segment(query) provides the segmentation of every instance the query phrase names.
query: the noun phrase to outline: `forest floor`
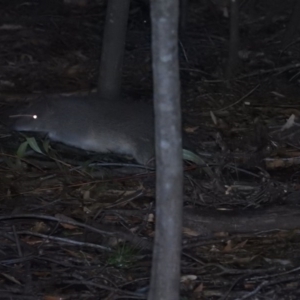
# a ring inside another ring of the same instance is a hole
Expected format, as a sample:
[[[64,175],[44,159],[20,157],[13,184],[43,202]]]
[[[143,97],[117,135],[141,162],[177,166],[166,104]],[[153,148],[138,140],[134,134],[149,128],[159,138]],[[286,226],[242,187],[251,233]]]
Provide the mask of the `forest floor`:
[[[209,165],[216,175],[214,180],[199,172],[193,164],[185,163],[183,248],[181,287],[182,299],[300,299],[300,245],[299,190],[300,136],[298,119],[300,115],[300,52],[298,35],[286,46],[283,42],[292,11],[292,1],[267,0],[259,1],[245,1],[240,10],[240,64],[231,80],[224,79],[229,46],[229,19],[207,1],[191,1],[186,27],[179,44],[183,120],[185,130],[197,148],[199,154]],[[151,252],[155,230],[155,174],[153,170],[121,165],[132,161],[120,157],[90,154],[53,143],[53,148],[42,156],[35,151],[28,157],[20,158],[16,151],[25,146],[23,137],[2,126],[0,133],[1,154],[0,169],[0,299],[146,299],[152,260]],[[31,99],[54,94],[86,94],[96,89],[105,12],[102,1],[89,1],[83,6],[69,6],[60,1],[6,0],[0,3],[1,18],[0,33],[0,104],[2,110]],[[140,102],[151,102],[153,93],[151,63],[151,39],[149,9],[139,1],[132,1],[129,20],[124,62],[123,97]],[[44,144],[38,140],[41,150]]]

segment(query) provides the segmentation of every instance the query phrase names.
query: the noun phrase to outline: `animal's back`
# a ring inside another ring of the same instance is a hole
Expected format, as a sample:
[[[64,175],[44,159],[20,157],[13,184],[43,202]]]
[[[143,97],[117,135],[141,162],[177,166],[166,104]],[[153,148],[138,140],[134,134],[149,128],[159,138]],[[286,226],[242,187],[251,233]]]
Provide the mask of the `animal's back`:
[[[47,99],[43,102],[38,102],[25,109],[24,114],[37,114],[37,119],[23,117],[16,121],[14,128],[20,131],[30,131],[43,132],[47,133],[50,139],[87,150],[99,152],[112,152],[132,155],[139,162],[145,164],[154,154],[154,119],[152,106],[146,104],[121,102],[117,103],[101,102],[94,97],[62,97]]]

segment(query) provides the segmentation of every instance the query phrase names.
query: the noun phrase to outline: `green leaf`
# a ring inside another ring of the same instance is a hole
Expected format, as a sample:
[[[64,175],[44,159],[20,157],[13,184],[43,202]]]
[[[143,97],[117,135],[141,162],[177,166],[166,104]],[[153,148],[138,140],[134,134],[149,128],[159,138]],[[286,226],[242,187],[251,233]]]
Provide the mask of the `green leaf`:
[[[43,153],[37,143],[35,138],[33,137],[28,138],[27,136],[26,141],[27,141],[29,146],[36,152],[42,154],[43,154]]]
[[[49,151],[51,147],[50,146],[50,141],[48,140],[44,140],[43,143],[43,148],[48,155],[49,153]]]
[[[22,143],[19,147],[17,151],[17,155],[20,159],[21,158],[25,156],[25,153],[29,144],[28,141],[26,141]]]
[[[191,151],[184,149],[183,150],[183,159],[186,160],[193,162],[204,170],[211,178],[215,178],[215,176],[211,169],[200,156]]]

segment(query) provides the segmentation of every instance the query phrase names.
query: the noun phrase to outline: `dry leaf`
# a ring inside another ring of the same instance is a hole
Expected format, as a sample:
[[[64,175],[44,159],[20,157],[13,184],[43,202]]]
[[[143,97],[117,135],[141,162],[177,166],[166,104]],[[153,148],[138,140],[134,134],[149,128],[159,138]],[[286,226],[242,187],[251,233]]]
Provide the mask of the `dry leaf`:
[[[198,278],[197,277],[196,275],[183,275],[182,277],[181,275],[181,280],[179,281],[183,282],[190,281],[194,281]]]
[[[148,220],[146,220],[150,223],[153,223],[155,218],[154,215],[155,214],[150,213],[148,216]]]
[[[31,231],[39,233],[44,233],[48,231],[49,229],[49,228],[45,223],[41,221],[42,222],[35,222],[34,226],[31,229]]]
[[[215,115],[212,111],[210,111],[210,115],[214,124],[217,125],[218,124],[217,119]]]
[[[246,240],[238,244],[233,248],[235,249],[239,249],[244,248],[244,247],[248,241],[249,240]]]
[[[223,252],[231,252],[233,248],[232,245],[232,241],[230,240],[228,240],[226,245],[223,250]]]
[[[87,190],[83,192],[83,199],[85,200],[89,200],[90,198],[90,190]]]
[[[200,293],[204,290],[204,286],[202,282],[201,284],[197,286],[194,290],[195,295],[196,294]]]
[[[56,214],[55,217],[56,217],[60,220],[60,224],[63,228],[68,229],[72,229],[72,230],[77,228],[77,226],[66,223],[62,223],[63,220],[68,221],[76,221],[71,218],[61,214]]]
[[[200,126],[197,126],[193,127],[189,127],[185,128],[185,132],[190,133],[194,133],[199,127]]]
[[[16,279],[10,275],[9,275],[5,273],[1,273],[4,277],[13,282],[19,285],[21,285],[21,283]]]
[[[183,227],[183,231],[182,231],[184,235],[191,236],[199,236],[199,233],[196,231],[186,227]]]
[[[44,300],[65,300],[66,298],[67,297],[58,296],[54,296],[46,295],[48,296],[44,296],[43,299]]]
[[[295,122],[295,116],[293,113],[286,122],[281,128],[281,131],[291,128],[293,126]]]

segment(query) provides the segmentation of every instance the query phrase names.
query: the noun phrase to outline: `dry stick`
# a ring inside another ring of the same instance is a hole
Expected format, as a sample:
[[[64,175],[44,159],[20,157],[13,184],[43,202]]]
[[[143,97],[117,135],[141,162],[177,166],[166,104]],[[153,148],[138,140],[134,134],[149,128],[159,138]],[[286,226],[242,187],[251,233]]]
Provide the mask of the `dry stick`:
[[[92,243],[78,241],[67,238],[61,237],[57,237],[49,235],[31,232],[29,231],[19,231],[18,234],[22,234],[27,235],[38,237],[44,239],[48,241],[53,241],[59,244],[72,245],[74,245],[84,247],[92,248],[109,252],[113,251],[108,247]]]
[[[179,300],[182,218],[183,176],[180,107],[180,87],[178,53],[178,24],[179,0],[157,0],[151,2],[152,42],[152,47],[154,86],[156,157],[157,174],[156,183],[156,201],[157,199],[155,238],[150,290],[148,300]]]
[[[242,101],[251,95],[260,85],[259,83],[258,85],[257,85],[245,95],[240,98],[240,99],[233,103],[228,106],[218,110],[216,112],[222,111],[234,106]]]
[[[34,214],[15,214],[17,215],[5,216],[0,216],[0,222],[5,221],[19,219],[36,219],[52,221],[57,222],[61,224],[68,224],[76,226],[80,228],[83,228],[90,231],[108,236],[116,236],[122,238],[135,244],[139,245],[145,249],[151,249],[153,245],[149,242],[141,239],[130,232],[122,231],[118,229],[101,229],[102,225],[96,224],[94,225],[98,227],[96,227],[89,225],[61,216],[54,217],[50,216]]]
[[[255,76],[263,75],[271,73],[275,73],[275,75],[278,75],[282,73],[292,69],[298,68],[300,67],[300,63],[295,63],[282,67],[281,67],[265,70],[260,70],[243,75],[232,79],[235,80],[239,80]],[[203,80],[203,82],[208,83],[217,83],[224,82],[224,80],[222,79],[218,79],[214,80]],[[195,70],[195,72],[197,71],[199,70]]]

